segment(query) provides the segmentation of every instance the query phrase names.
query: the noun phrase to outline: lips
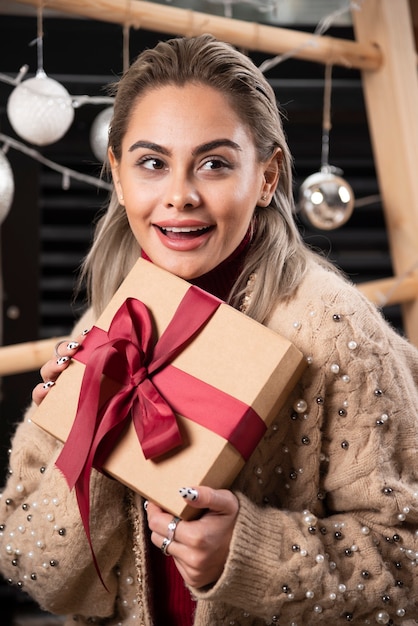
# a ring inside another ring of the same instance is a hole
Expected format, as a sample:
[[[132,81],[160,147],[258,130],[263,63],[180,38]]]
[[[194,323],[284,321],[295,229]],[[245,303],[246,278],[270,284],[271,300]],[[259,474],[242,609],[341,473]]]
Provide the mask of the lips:
[[[199,221],[192,222],[190,219],[187,224],[175,220],[158,223],[154,223],[153,225],[161,243],[166,249],[178,252],[192,252],[206,245],[212,234],[216,229],[216,225],[206,223]]]
[[[207,233],[215,227],[211,226],[161,226],[157,225],[157,227],[162,234],[167,237],[171,239],[191,239],[199,237]]]

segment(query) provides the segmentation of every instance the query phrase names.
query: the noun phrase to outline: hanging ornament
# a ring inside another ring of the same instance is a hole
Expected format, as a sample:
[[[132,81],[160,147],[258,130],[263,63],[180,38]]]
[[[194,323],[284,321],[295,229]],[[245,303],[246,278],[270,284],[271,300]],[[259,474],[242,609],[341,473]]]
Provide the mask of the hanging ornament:
[[[108,139],[110,123],[113,115],[113,107],[107,107],[100,112],[95,119],[92,125],[90,133],[90,143],[93,153],[98,160],[103,163],[107,157]]]
[[[347,222],[351,216],[354,208],[354,194],[350,185],[341,177],[342,171],[328,164],[329,146],[329,138],[331,126],[330,117],[331,87],[331,76],[332,66],[326,64],[322,137],[322,165],[320,171],[309,176],[302,184],[299,191],[299,200],[298,207],[301,214],[315,227],[322,230],[330,230],[338,228]]]
[[[300,193],[299,206],[304,215],[314,227],[324,230],[330,230],[335,229],[346,223],[351,216],[354,206],[354,194],[350,185],[341,177],[334,173],[336,170],[329,166],[323,166],[320,171],[309,176],[302,184],[300,188]]]
[[[37,71],[35,77],[22,82],[12,91],[7,104],[7,112],[11,125],[17,134],[30,143],[42,146],[57,142],[67,131],[74,120],[74,109],[71,98],[67,90],[60,83],[46,75],[43,66],[43,19],[42,8],[41,4],[38,8],[38,31],[36,40],[37,48]]]
[[[0,150],[0,226],[7,216],[13,202],[14,190],[14,181],[12,169],[8,160],[2,150]]]
[[[74,111],[71,98],[66,89],[57,81],[49,77],[42,71],[38,71],[35,77],[22,82],[12,91],[7,104],[7,112],[9,120],[14,130],[20,137],[33,144],[41,146],[56,142],[65,134],[71,125],[74,118]]]

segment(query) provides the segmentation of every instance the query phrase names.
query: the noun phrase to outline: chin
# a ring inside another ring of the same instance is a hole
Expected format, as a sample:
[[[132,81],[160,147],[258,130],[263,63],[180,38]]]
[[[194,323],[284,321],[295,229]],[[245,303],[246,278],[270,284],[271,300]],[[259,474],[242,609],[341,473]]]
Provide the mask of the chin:
[[[154,263],[161,268],[182,279],[188,281],[192,280],[198,277],[207,271],[200,272],[198,271],[181,267],[175,264],[159,263],[158,261]]]
[[[150,260],[159,267],[184,280],[189,281],[194,280],[211,271],[217,264],[213,262],[207,262],[209,259],[202,259],[202,263],[195,262],[190,258],[169,258],[167,256],[152,254],[154,255],[149,255]]]

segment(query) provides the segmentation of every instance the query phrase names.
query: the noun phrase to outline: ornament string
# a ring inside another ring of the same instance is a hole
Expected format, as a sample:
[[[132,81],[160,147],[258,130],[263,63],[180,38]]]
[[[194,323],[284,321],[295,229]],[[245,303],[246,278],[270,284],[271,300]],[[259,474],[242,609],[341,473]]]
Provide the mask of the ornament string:
[[[129,67],[130,63],[130,31],[132,20],[131,0],[126,0],[126,18],[125,23],[123,27],[123,73],[125,73]]]
[[[123,72],[125,73],[129,66],[130,58],[129,46],[130,40],[130,28],[129,24],[125,24],[123,28]]]
[[[324,92],[323,110],[322,135],[321,171],[330,170],[329,161],[329,151],[330,133],[332,125],[331,122],[331,105],[332,83],[332,64],[326,64],[325,67]]]
[[[37,37],[36,41],[37,49],[37,76],[44,76],[45,74],[43,60],[43,10],[42,3],[40,3],[37,9]]]

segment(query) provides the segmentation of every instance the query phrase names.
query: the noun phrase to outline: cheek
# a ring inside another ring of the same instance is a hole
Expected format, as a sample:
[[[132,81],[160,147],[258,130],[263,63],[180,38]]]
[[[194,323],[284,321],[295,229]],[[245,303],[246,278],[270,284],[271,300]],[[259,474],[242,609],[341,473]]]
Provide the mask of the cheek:
[[[144,214],[143,210],[139,210],[138,207],[133,207],[125,198],[125,210],[127,219],[130,227],[138,243],[142,243],[138,239],[143,238],[143,234],[145,231],[145,225],[147,221],[146,215]]]
[[[237,202],[241,203],[243,212],[247,212],[255,209],[263,183],[263,176],[259,174],[255,165],[253,168],[247,168],[242,174],[239,184],[236,185],[235,190],[235,197]]]
[[[125,210],[131,223],[139,222],[146,219],[150,212],[153,205],[153,195],[156,195],[151,190],[143,189],[138,190],[137,186],[130,184],[126,184],[123,188],[124,202]]]
[[[253,216],[257,203],[258,195],[255,194],[255,182],[251,185],[246,185],[238,189],[231,203],[227,208],[227,212],[225,216],[225,221],[231,226],[237,228],[241,227],[246,229]]]

